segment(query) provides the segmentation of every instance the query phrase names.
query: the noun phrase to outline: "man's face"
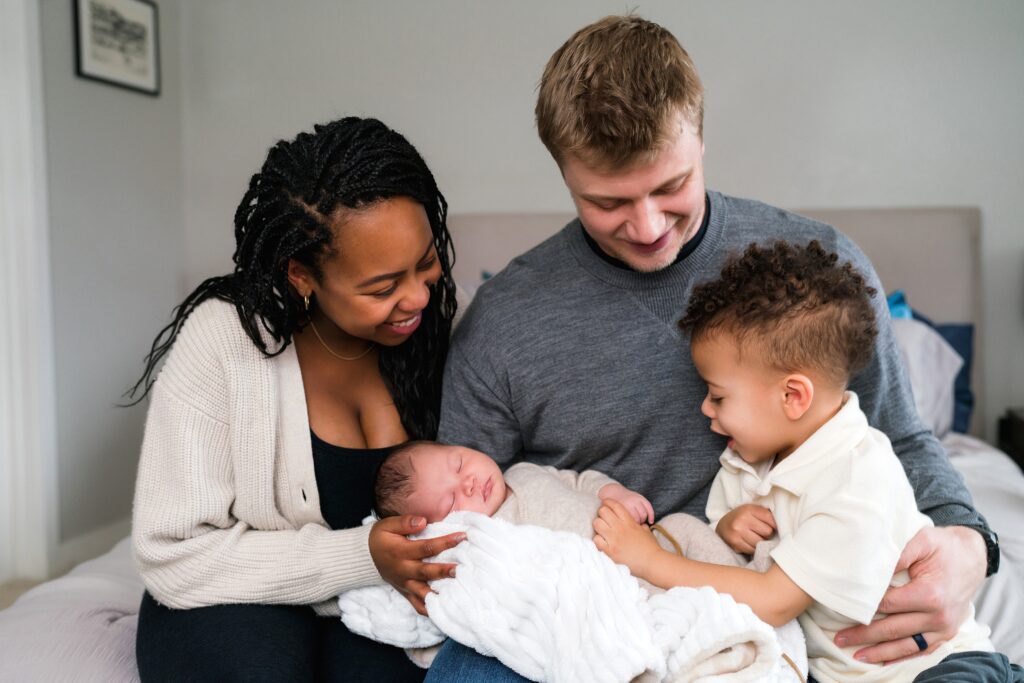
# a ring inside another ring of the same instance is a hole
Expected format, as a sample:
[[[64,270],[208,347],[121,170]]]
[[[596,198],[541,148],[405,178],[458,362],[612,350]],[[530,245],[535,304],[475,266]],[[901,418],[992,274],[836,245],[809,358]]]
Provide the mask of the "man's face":
[[[604,252],[640,272],[654,272],[672,264],[683,246],[699,230],[705,211],[705,189],[702,164],[704,145],[693,126],[682,122],[676,138],[659,151],[653,159],[622,170],[600,171],[588,167],[576,157],[570,157],[563,161],[561,172],[576,206],[579,217],[586,231]]]

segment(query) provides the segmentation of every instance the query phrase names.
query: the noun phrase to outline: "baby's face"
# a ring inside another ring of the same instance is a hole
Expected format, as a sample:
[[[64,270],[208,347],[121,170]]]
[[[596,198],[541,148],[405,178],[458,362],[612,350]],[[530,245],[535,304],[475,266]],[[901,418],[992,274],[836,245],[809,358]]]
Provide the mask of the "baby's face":
[[[424,516],[428,522],[441,521],[452,511],[472,511],[492,516],[506,499],[506,487],[501,470],[492,458],[481,452],[464,447],[443,445],[431,445],[415,448],[410,457],[412,471],[412,494],[407,498],[405,513]]]

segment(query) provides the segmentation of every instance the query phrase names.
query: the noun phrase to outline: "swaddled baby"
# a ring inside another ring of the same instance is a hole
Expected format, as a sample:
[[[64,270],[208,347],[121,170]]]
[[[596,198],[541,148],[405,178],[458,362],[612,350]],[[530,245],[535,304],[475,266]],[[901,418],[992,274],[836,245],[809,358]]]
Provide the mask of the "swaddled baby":
[[[604,573],[613,565],[590,544],[593,521],[602,502],[615,499],[640,523],[651,521],[655,514],[648,499],[596,471],[575,472],[525,463],[516,464],[503,474],[493,458],[473,449],[420,441],[399,446],[382,464],[375,485],[375,504],[378,517],[413,514],[439,525],[452,513],[472,512],[496,519],[476,530],[482,534],[463,559],[470,560],[461,588],[445,591],[446,600],[430,608],[439,625],[416,615],[393,590],[369,587],[348,593],[338,600],[346,623],[353,632],[406,648],[415,663],[428,667],[438,643],[446,634],[468,638],[461,642],[498,657],[517,672],[546,670],[562,661],[583,656],[577,650],[589,636],[550,641],[570,623],[574,634],[583,629],[606,639],[613,633],[638,636],[643,643],[620,644],[646,663],[632,674],[652,666],[642,680],[660,680],[666,667],[687,679],[693,672],[738,674],[737,680],[751,680],[782,665],[777,638],[782,641],[782,651],[792,653],[801,664],[795,667],[799,679],[806,668],[801,634],[795,622],[776,633],[729,597],[709,591],[653,596],[664,592],[646,583],[648,591],[630,592],[628,574]],[[745,564],[701,519],[673,513],[651,527],[665,550],[721,564]],[[487,603],[494,583],[490,570],[481,572],[483,557],[503,564],[494,577],[521,572],[526,564],[542,573],[526,582],[544,598],[516,603],[518,593],[504,598],[515,606],[508,620],[522,622],[523,631],[507,635],[520,646],[510,646],[491,622],[508,616],[488,610],[487,627],[482,629],[474,610]],[[551,532],[568,532],[586,539],[593,553],[584,552],[583,544],[560,542]],[[551,561],[534,564],[519,553],[527,548]],[[582,596],[554,576],[572,576],[571,585],[588,586]],[[644,646],[657,652],[650,662],[638,654]],[[554,606],[567,599],[580,609],[559,610]],[[511,534],[505,543],[494,524],[504,525]],[[479,597],[465,602],[466,589],[483,591]],[[522,649],[520,640],[537,638],[536,647]],[[765,680],[783,680],[786,673],[777,671]],[[582,624],[572,620],[584,613],[592,615]],[[612,658],[620,650],[613,647],[605,653]],[[542,654],[555,647],[550,661]]]
[[[580,473],[527,463],[518,463],[503,473],[495,461],[484,453],[468,448],[418,440],[396,448],[382,464],[375,485],[376,513],[381,517],[405,514],[421,515],[430,523],[442,520],[453,511],[470,511],[496,517],[515,524],[530,524],[560,531],[568,531],[587,538],[593,537],[592,523],[603,500],[616,500],[627,508],[638,523],[653,523],[654,512],[650,502],[642,495],[628,489],[604,474],[591,470]],[[666,549],[705,561],[738,566],[746,562],[734,552],[703,522],[691,516],[677,513],[665,517],[652,527]]]

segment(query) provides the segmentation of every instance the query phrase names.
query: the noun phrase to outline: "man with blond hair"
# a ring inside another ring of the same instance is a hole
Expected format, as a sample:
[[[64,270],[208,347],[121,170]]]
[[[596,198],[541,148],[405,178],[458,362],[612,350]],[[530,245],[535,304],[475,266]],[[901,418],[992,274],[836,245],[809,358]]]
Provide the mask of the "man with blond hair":
[[[536,109],[538,134],[558,164],[579,216],[557,234],[520,257],[480,289],[454,337],[445,377],[440,440],[486,451],[504,466],[522,460],[566,469],[602,471],[650,498],[658,515],[682,511],[701,517],[726,439],[710,431],[700,409],[707,388],[690,361],[689,343],[676,326],[695,284],[716,277],[726,256],[754,242],[817,240],[868,275],[873,287],[881,288],[870,262],[848,238],[829,226],[759,203],[706,190],[703,169],[703,87],[691,59],[669,31],[637,16],[608,17],[578,31],[551,56],[542,77]],[[998,543],[936,439],[919,420],[888,322],[884,299],[875,300],[880,329],[869,366],[850,381],[872,425],[888,434],[914,487],[918,505],[936,523],[910,540],[896,569],[910,568],[911,584],[888,592],[879,609],[890,617],[838,633],[837,642],[868,662],[884,662],[933,650],[954,634],[983,578],[998,567]],[[451,643],[442,653],[427,680],[523,680],[500,665]],[[762,536],[772,536],[770,521]]]

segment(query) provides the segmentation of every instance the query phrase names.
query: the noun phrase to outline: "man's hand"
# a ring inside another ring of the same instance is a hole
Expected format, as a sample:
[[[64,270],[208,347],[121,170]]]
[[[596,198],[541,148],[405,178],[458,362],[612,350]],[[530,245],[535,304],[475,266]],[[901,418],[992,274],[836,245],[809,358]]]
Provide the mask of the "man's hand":
[[[635,521],[632,514],[624,505],[613,499],[608,499],[601,507],[593,523],[595,545],[617,563],[626,565],[634,576],[644,578],[649,568],[659,553],[664,553],[648,527],[642,525]]]
[[[751,504],[744,504],[732,510],[720,519],[716,527],[716,533],[736,552],[748,554],[753,554],[758,543],[772,537],[777,527],[773,514],[767,507]]]
[[[630,513],[635,521],[640,524],[645,523],[654,523],[654,513],[652,504],[644,496],[617,483],[604,485],[598,492],[598,496],[601,501],[615,500],[622,504]]]
[[[986,556],[984,541],[978,532],[966,527],[927,527],[918,532],[905,546],[895,571],[909,570],[910,582],[904,586],[889,588],[878,609],[889,616],[867,625],[856,626],[836,633],[835,642],[839,647],[869,645],[853,653],[857,660],[873,663],[887,663],[923,654],[913,639],[914,634],[922,634],[928,644],[928,653],[953,637],[968,614],[972,598],[985,578]]]
[[[435,538],[419,540],[409,540],[406,536],[422,531],[426,525],[425,518],[406,515],[381,519],[373,525],[368,540],[371,557],[382,577],[408,599],[419,614],[427,615],[424,599],[432,591],[426,582],[455,576],[455,564],[426,563],[422,561],[453,547],[466,538],[463,532]]]

